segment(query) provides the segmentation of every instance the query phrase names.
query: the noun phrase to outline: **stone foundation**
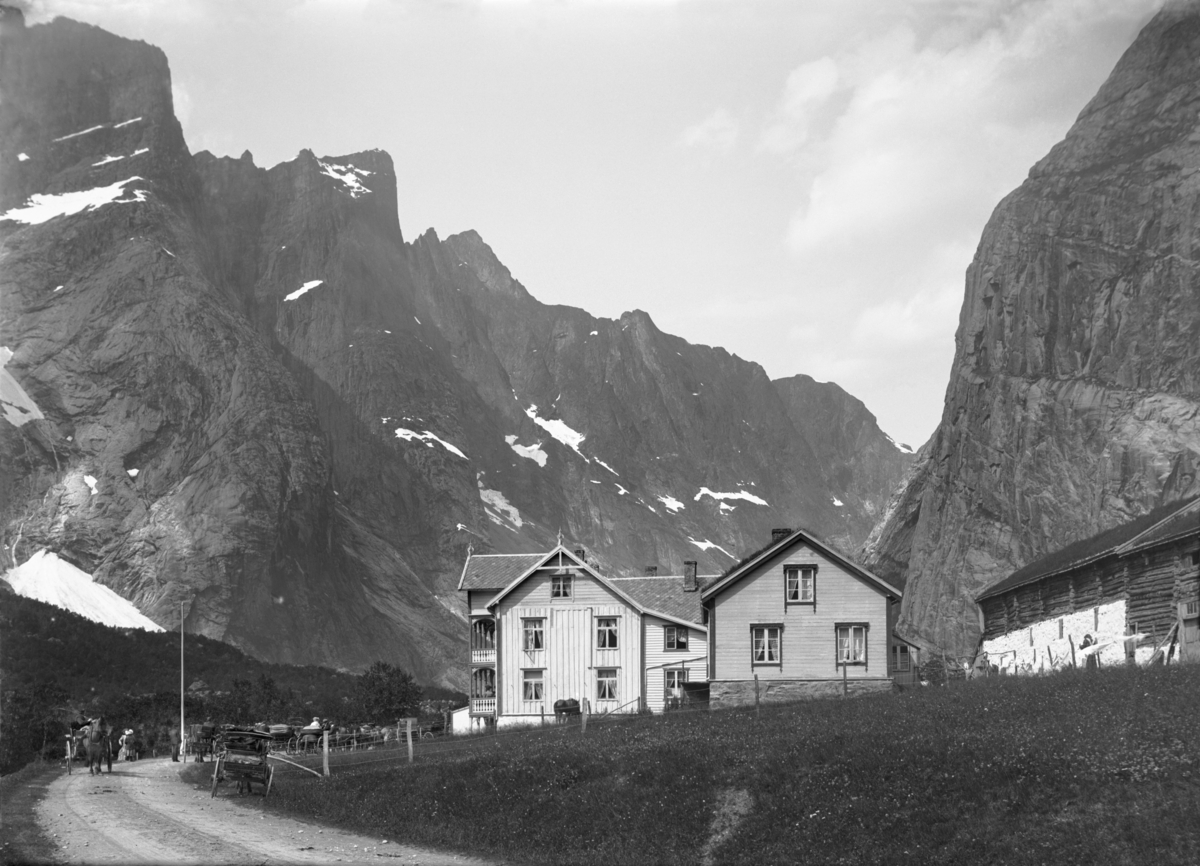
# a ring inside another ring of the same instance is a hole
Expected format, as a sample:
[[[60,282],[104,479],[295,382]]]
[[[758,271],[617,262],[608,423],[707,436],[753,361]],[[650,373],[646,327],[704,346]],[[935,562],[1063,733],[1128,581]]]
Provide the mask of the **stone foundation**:
[[[759,680],[759,703],[785,703],[811,699],[843,697],[843,679],[820,679],[816,680]],[[715,709],[755,704],[755,684],[753,680],[710,681],[710,708]],[[845,686],[846,695],[852,697],[890,692],[894,686],[889,678],[847,679]]]

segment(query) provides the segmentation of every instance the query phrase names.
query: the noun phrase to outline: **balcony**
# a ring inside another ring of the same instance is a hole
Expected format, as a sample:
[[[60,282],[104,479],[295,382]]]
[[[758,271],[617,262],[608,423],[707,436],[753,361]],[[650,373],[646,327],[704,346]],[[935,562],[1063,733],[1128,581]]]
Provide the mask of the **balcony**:
[[[496,712],[496,698],[471,698],[470,703],[470,715],[475,716],[495,716]]]
[[[490,664],[494,665],[496,662],[496,650],[493,648],[477,649],[473,648],[471,651],[471,664]]]

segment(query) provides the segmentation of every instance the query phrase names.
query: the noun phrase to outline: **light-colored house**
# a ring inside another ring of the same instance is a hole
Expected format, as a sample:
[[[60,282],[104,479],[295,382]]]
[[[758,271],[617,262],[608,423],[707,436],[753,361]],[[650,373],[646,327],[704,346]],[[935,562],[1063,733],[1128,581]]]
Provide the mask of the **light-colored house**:
[[[912,668],[911,646],[893,634],[902,592],[806,531],[774,530],[772,542],[711,583],[701,593],[708,624],[710,700],[713,708],[765,701],[783,701],[827,695],[853,694],[890,689],[904,667]]]
[[[689,577],[607,579],[587,563],[583,551],[568,549],[560,544],[548,553],[524,554],[468,555],[457,589],[466,594],[470,640],[470,719],[473,727],[537,724],[554,718],[556,701],[586,701],[590,713],[635,713],[644,708],[659,712],[667,701],[669,688],[682,692],[681,683],[703,671],[706,661],[706,629],[702,625],[695,563],[687,563]]]
[[[980,663],[1010,673],[1033,673],[1069,666],[1084,666],[1092,656],[1100,666],[1131,662],[1146,663],[1158,653],[1160,660],[1200,659],[1200,497],[1165,505],[1142,517],[1074,543],[1029,564],[992,585],[977,596],[982,632]]]

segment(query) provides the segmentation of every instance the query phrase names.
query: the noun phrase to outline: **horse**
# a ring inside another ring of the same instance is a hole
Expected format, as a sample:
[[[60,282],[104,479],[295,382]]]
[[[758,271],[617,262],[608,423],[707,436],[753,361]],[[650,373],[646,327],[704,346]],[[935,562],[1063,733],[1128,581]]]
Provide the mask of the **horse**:
[[[104,719],[101,717],[90,721],[84,741],[86,745],[89,775],[102,775],[102,762],[107,759],[108,772],[112,773],[112,753]]]

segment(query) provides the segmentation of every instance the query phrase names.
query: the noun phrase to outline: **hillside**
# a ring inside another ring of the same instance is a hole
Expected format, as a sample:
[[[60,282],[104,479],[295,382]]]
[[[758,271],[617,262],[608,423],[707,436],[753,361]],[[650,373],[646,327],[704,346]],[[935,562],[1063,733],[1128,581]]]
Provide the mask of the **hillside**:
[[[307,151],[268,170],[246,153],[237,159],[189,152],[173,110],[167,58],[159,49],[62,18],[30,28],[11,10],[0,27],[0,155],[0,345],[12,350],[4,368],[6,420],[0,422],[0,536],[11,550],[51,550],[112,589],[161,626],[190,632],[226,641],[261,659],[360,669],[378,657],[392,658],[426,682],[465,683],[464,614],[453,587],[469,544],[479,553],[547,549],[560,533],[613,575],[694,559],[716,572],[781,526],[802,525],[846,549],[863,541],[910,456],[888,440],[866,408],[836,387],[772,382],[756,363],[661,332],[641,310],[613,320],[537,301],[474,231],[442,239],[431,230],[407,242],[398,223],[396,167],[382,150],[323,157]]]
[[[422,748],[410,767],[402,750],[389,762],[335,765],[331,779],[317,780],[292,770],[266,808],[396,841],[437,846],[512,862],[601,864],[797,862],[828,864],[1081,864],[1194,864],[1200,811],[1200,745],[1193,732],[1200,707],[1200,665],[1169,668],[1066,672],[1044,677],[998,677],[855,700],[823,700],[722,711],[682,711],[616,722],[594,717],[583,734],[578,725],[496,735]]]
[[[962,656],[973,655],[980,632],[973,598],[984,587],[1045,554],[1146,513],[1158,505],[1200,492],[1200,276],[1195,259],[1200,191],[1194,180],[1200,165],[1200,2],[1170,3],[1142,31],[1063,140],[1031,170],[1028,179],[1000,203],[988,222],[969,270],[942,420],[864,551],[865,562],[886,577],[907,579],[900,629],[919,642]]]

